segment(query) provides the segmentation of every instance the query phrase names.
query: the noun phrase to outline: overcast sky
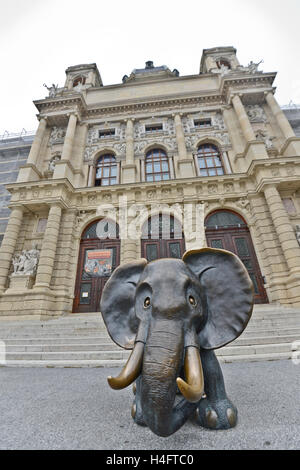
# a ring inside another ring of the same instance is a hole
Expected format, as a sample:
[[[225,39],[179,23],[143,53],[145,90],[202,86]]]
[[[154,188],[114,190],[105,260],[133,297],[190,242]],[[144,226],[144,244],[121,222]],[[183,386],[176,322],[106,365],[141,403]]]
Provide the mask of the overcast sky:
[[[177,67],[181,75],[198,74],[202,49],[220,46],[235,46],[240,64],[247,65],[251,60],[257,62],[263,59],[260,69],[266,72],[279,72],[274,84],[277,88],[276,97],[281,105],[291,102],[300,103],[300,62],[299,57],[300,29],[299,24],[300,0],[173,0],[106,0],[0,0],[0,53],[1,61],[0,90],[1,94],[0,135],[6,130],[19,133],[23,128],[33,131],[37,126],[36,109],[32,101],[49,95],[43,83],[49,85],[53,83],[63,86],[65,78],[65,69],[71,65],[96,62],[104,85],[120,83],[124,74],[129,75],[134,68],[142,68],[147,60],[153,60],[155,65],[166,65],[172,70]]]

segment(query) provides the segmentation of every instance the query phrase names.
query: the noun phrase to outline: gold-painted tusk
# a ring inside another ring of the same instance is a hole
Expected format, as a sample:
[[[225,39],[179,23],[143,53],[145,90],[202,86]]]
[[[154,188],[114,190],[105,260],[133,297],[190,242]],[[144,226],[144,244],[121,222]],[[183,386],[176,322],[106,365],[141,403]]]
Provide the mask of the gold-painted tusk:
[[[130,385],[139,375],[141,371],[143,358],[144,345],[145,344],[141,342],[137,342],[134,347],[129,357],[127,362],[118,377],[113,377],[109,376],[107,379],[110,387],[116,390],[122,389]]]
[[[200,355],[198,348],[192,346],[188,346],[185,351],[184,369],[187,382],[182,379],[178,377],[176,380],[178,388],[186,400],[190,402],[194,403],[200,400],[203,394],[204,390],[204,380],[202,367]]]

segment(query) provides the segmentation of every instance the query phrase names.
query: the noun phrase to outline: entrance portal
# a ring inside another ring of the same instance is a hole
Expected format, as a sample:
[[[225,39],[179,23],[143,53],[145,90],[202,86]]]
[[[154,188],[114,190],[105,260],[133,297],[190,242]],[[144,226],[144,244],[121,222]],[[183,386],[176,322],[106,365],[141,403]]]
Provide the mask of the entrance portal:
[[[205,223],[207,244],[209,247],[223,249],[233,252],[241,259],[245,266],[253,283],[255,292],[254,299],[255,303],[268,303],[268,298],[264,286],[263,278],[259,266],[249,230],[246,223],[240,216],[233,212],[224,210],[222,211],[217,211],[207,216]]]
[[[94,222],[87,227],[83,232],[80,245],[75,292],[75,297],[73,307],[73,312],[100,312],[100,300],[104,286],[113,271],[120,263],[120,243],[117,224],[106,219]]]
[[[185,250],[185,243],[181,225],[177,219],[168,214],[159,214],[151,217],[144,224],[142,229],[141,252],[143,257],[150,261],[161,258],[181,258]]]

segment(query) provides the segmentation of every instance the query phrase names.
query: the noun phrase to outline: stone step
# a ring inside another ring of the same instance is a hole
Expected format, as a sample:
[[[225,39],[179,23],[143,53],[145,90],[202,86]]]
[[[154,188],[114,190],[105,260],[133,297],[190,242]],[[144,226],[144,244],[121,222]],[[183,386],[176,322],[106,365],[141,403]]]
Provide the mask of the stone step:
[[[115,344],[111,339],[107,333],[105,335],[99,336],[82,336],[76,335],[69,337],[59,336],[55,336],[33,337],[13,337],[5,338],[4,340],[7,345],[41,345],[46,344],[50,345],[79,344]]]
[[[292,357],[292,351],[290,352],[279,352],[263,354],[245,355],[220,356],[218,356],[218,359],[220,363],[244,362],[250,362],[269,361],[276,360],[291,359]]]
[[[67,344],[69,343],[61,344],[32,344],[28,345],[20,344],[15,344],[11,345],[6,343],[6,352],[55,352],[65,352],[90,351],[96,351],[100,353],[103,351],[118,351],[123,349],[112,342],[106,342],[108,343],[90,344]]]
[[[131,352],[121,349],[120,350],[96,351],[82,351],[52,352],[7,352],[5,357],[7,361],[20,361],[20,363],[24,363],[28,361],[43,360],[47,361],[50,360],[62,360],[66,361],[71,360],[98,360],[127,359],[130,353]]]
[[[217,357],[218,356],[247,355],[264,354],[275,353],[288,352],[292,351],[291,343],[269,343],[271,344],[249,345],[245,345],[227,346],[216,350]]]
[[[12,360],[8,360],[5,365],[7,367],[45,367],[52,368],[61,367],[66,368],[81,367],[115,367],[121,369],[127,361],[125,359],[119,360],[90,360],[30,360],[26,361]],[[220,363],[245,362],[250,362],[267,361],[288,359],[292,359],[292,352],[285,352],[283,353],[245,355],[219,356],[218,359]],[[0,367],[3,366],[1,363]]]
[[[291,343],[295,341],[300,340],[300,331],[299,334],[291,335],[276,336],[272,335],[268,336],[256,337],[252,336],[246,337],[242,335],[230,344],[233,346],[238,345],[249,345],[258,344],[281,343]]]
[[[300,334],[300,329],[299,327],[289,328],[291,327],[285,328],[276,328],[272,327],[274,328],[262,329],[257,328],[253,329],[248,329],[248,328],[242,333],[241,337],[253,337],[251,336],[259,337],[266,336],[279,335]]]
[[[5,365],[7,367],[46,367],[51,368],[62,367],[66,368],[81,367],[115,367],[122,368],[127,361],[124,359],[113,359],[111,360],[103,359],[101,360],[46,360],[30,360],[26,361],[12,360],[8,360]],[[4,365],[0,365],[0,367]]]

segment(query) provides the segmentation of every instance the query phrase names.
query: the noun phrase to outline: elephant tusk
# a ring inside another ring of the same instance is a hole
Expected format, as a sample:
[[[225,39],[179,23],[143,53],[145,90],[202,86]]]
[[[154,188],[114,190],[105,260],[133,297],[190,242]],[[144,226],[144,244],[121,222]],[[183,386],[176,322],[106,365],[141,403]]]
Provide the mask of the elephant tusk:
[[[201,398],[203,394],[204,390],[204,382],[203,373],[200,355],[198,348],[194,346],[187,346],[185,352],[184,369],[187,382],[179,377],[175,380],[180,391],[186,400],[193,403],[198,402]]]
[[[127,362],[118,377],[113,377],[109,376],[107,379],[110,387],[116,390],[122,389],[130,385],[139,375],[141,371],[143,358],[144,343],[140,342],[136,342],[134,347],[129,357]]]

